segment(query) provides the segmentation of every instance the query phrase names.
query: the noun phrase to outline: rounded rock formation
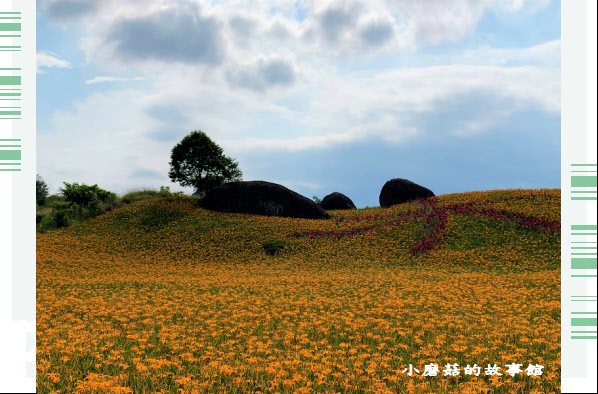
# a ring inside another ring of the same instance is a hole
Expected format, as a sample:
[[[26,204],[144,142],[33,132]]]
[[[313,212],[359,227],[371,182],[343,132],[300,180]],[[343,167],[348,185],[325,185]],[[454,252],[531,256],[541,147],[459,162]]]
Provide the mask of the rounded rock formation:
[[[431,190],[405,179],[396,178],[387,181],[380,192],[379,201],[381,207],[389,207],[393,205],[415,200],[419,198],[426,198],[436,196]]]
[[[201,201],[201,207],[214,211],[230,213],[243,213],[267,216],[272,216],[313,219],[329,219],[330,217],[324,210],[313,201],[281,185],[263,181],[239,181],[224,184],[209,190]]]
[[[333,192],[322,199],[320,206],[325,210],[335,210],[356,209],[356,207],[350,198],[343,194],[338,192]]]

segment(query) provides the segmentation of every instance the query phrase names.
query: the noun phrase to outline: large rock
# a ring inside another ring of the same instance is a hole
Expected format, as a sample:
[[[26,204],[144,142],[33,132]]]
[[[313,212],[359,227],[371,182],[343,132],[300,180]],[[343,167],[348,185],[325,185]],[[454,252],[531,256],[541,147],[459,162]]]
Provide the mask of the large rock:
[[[419,198],[426,198],[436,196],[431,190],[405,179],[396,178],[387,181],[380,192],[379,201],[381,207],[389,207],[393,205],[415,200]]]
[[[326,210],[335,210],[352,209],[356,209],[356,207],[350,198],[343,194],[338,192],[333,192],[323,198],[320,204],[321,207]]]
[[[209,190],[201,201],[201,206],[207,209],[220,212],[255,214],[259,215],[315,219],[330,219],[329,215],[313,201],[281,185],[263,181],[239,181],[224,184]]]

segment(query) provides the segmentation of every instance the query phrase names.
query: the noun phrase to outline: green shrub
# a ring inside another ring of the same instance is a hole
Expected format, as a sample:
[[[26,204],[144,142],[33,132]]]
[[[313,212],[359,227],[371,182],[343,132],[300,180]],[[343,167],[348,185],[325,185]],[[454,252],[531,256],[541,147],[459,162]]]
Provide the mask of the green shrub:
[[[54,217],[51,213],[47,215],[40,215],[42,216],[40,222],[37,226],[37,230],[42,233],[47,232],[45,231],[56,229],[56,225]]]
[[[59,211],[54,211],[52,214],[53,221],[56,228],[60,228],[67,227],[69,226],[70,222],[67,212],[62,210],[57,210]]]
[[[124,204],[128,204],[149,199],[157,198],[161,197],[180,196],[184,195],[184,192],[181,191],[177,192],[172,192],[168,186],[161,186],[159,190],[153,189],[143,189],[133,190],[128,192],[121,197],[120,201]]]
[[[262,244],[262,246],[265,252],[268,256],[273,256],[277,254],[282,251],[285,247],[286,243],[284,241],[278,240],[272,240]]]
[[[70,184],[64,181],[64,187],[60,189],[61,192],[64,196],[67,202],[79,205],[83,207],[88,207],[91,203],[96,204],[99,202],[108,202],[116,200],[116,195],[113,193],[100,188],[95,184],[91,186],[76,183]]]
[[[62,209],[58,210],[54,210],[48,214],[40,214],[36,215],[36,227],[39,232],[43,233],[47,231],[69,226],[71,222],[69,218],[69,214],[68,210]]]
[[[49,195],[46,199],[46,205],[52,205],[58,203],[66,203],[66,201],[65,197],[58,194],[52,194],[54,195]]]

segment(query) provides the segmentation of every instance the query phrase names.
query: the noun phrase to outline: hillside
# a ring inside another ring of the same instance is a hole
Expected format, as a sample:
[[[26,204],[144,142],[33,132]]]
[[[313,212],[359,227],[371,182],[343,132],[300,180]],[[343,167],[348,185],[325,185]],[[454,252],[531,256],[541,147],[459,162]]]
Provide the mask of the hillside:
[[[330,212],[333,220],[309,220],[215,213],[196,207],[193,198],[171,197],[138,202],[69,228],[37,236],[38,384],[41,392],[127,392],[283,392],[479,392],[492,389],[499,392],[559,392],[560,369],[560,189],[527,190],[516,189],[443,195],[425,202],[405,204],[386,209],[376,208]],[[514,363],[544,366],[542,376],[517,375],[483,376],[486,365]],[[461,366],[460,378],[442,376],[447,363]],[[424,364],[439,364],[439,376],[423,377]],[[465,375],[464,366],[483,366],[479,377]],[[263,246],[283,246],[279,253],[269,256]],[[409,376],[404,370],[411,364],[421,372]]]

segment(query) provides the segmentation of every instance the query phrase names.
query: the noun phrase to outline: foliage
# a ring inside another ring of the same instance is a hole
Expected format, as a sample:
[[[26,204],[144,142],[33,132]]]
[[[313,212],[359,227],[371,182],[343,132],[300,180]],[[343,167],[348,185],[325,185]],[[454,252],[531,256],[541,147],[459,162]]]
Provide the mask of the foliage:
[[[129,204],[152,199],[184,196],[183,191],[172,192],[169,186],[162,186],[158,189],[140,189],[129,191],[119,198],[113,193],[100,189],[96,186],[79,185],[75,183],[64,188],[69,191],[64,195],[51,195],[46,200],[46,205],[42,208],[38,207],[36,218],[37,231],[43,233],[83,222],[120,207],[124,204]],[[152,231],[160,226],[155,225]]]
[[[194,131],[185,137],[172,149],[171,154],[169,177],[174,182],[178,182],[183,186],[190,186],[195,188],[199,195],[205,194],[206,191],[221,184],[242,179],[242,173],[238,166],[238,162],[224,155],[222,148],[215,143],[202,131]]]
[[[321,199],[317,196],[314,195],[312,198],[312,199],[316,204],[320,205],[322,201],[322,199]]]
[[[128,204],[145,200],[149,199],[184,195],[184,192],[180,191],[176,192],[172,192],[169,186],[160,186],[159,190],[153,189],[140,189],[132,190],[124,194],[120,199],[123,204]]]
[[[116,195],[113,193],[100,188],[95,184],[91,186],[85,184],[71,183],[64,182],[64,187],[59,190],[64,196],[67,202],[85,207],[91,206],[92,204],[105,203],[116,200]]]
[[[444,209],[447,215],[440,242],[415,258],[410,249],[424,236],[417,231],[432,222],[430,210],[418,203],[338,212],[334,220],[319,221],[220,213],[194,208],[195,198],[177,196],[141,201],[60,231],[37,235],[37,383],[39,392],[84,393],[228,392],[299,393],[511,393],[560,393],[561,331],[560,190],[501,190],[438,196],[434,210]],[[544,365],[542,376],[529,376],[524,372],[510,377],[504,366],[513,363]],[[264,243],[285,243],[284,252],[273,258],[264,253]],[[460,365],[460,377],[442,376],[448,363]],[[424,364],[437,363],[439,376],[423,377]],[[482,366],[480,376],[464,375],[467,364]],[[487,376],[485,366],[498,364],[502,376]],[[319,232],[350,234],[343,236],[292,236]],[[404,371],[412,364],[420,373],[409,376]]]
[[[97,185],[89,186],[84,184],[80,185],[77,183],[70,184],[65,182],[64,187],[60,189],[62,196],[53,195],[47,197],[46,203],[42,209],[38,209],[36,216],[36,227],[37,231],[42,233],[53,230],[70,226],[98,216],[112,210],[120,205],[114,193],[101,189]]]
[[[39,206],[43,206],[46,202],[49,193],[49,189],[47,184],[39,174],[37,174],[36,177],[36,204]]]

